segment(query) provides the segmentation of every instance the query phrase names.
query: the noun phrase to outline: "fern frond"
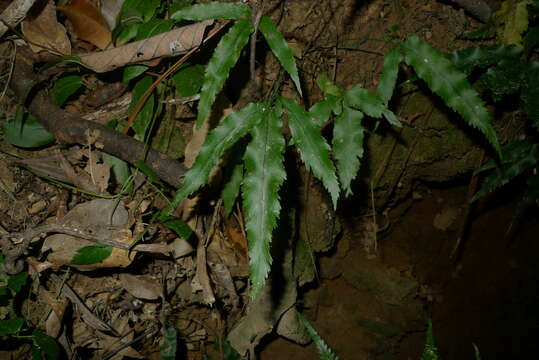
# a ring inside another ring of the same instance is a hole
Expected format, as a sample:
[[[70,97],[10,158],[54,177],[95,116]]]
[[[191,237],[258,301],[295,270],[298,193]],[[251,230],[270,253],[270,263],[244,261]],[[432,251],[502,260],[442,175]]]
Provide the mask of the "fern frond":
[[[497,64],[500,60],[513,60],[518,59],[521,51],[516,45],[482,45],[480,46],[475,46],[453,52],[446,56],[458,69],[468,75],[470,74],[475,67],[485,68],[486,67]]]
[[[513,94],[517,92],[525,82],[526,72],[526,64],[515,60],[511,61],[507,60],[502,60],[495,66],[490,67],[486,72],[479,77],[477,84],[477,86],[484,89],[488,89],[491,94],[494,101],[500,101],[504,95]]]
[[[301,157],[307,168],[311,170],[316,178],[322,181],[323,184],[330,194],[332,199],[334,208],[336,208],[337,202],[339,195],[339,184],[335,172],[335,168],[329,156],[329,146],[325,139],[321,135],[319,127],[312,121],[308,113],[293,100],[281,97],[279,100],[287,112],[288,118],[288,122],[295,145],[298,149]]]
[[[283,164],[285,143],[281,127],[281,120],[275,110],[265,111],[261,122],[251,130],[252,139],[247,147],[244,158],[246,174],[242,188],[243,198],[246,215],[246,228],[249,241],[249,254],[250,262],[251,298],[255,298],[257,294],[263,287],[270,271],[272,260],[270,253],[270,247],[273,230],[275,229],[281,208],[279,201],[279,190],[286,177],[286,173]]]
[[[526,139],[511,143],[504,147],[502,152],[503,156],[502,164],[496,168],[496,163],[492,160],[483,166],[478,172],[482,172],[494,168],[494,171],[485,178],[480,189],[469,202],[473,202],[497,188],[506,184],[511,180],[525,171],[538,164],[539,160],[539,144],[533,139]]]
[[[346,192],[344,196],[348,196],[352,194],[350,186],[351,181],[355,178],[359,170],[360,164],[360,160],[364,154],[363,145],[364,134],[361,122],[364,115],[359,111],[345,106],[340,116],[335,117],[333,136],[333,148],[334,154],[337,164],[337,169],[342,189]]]
[[[239,193],[242,181],[243,181],[243,174],[244,168],[243,164],[236,164],[233,169],[229,179],[224,186],[222,192],[223,206],[225,211],[225,215],[228,216],[231,214],[233,207]]]
[[[283,67],[288,73],[292,79],[301,97],[302,96],[301,83],[300,85],[299,75],[293,53],[284,37],[270,18],[266,16],[262,16],[259,26],[259,29],[265,38],[272,51]]]
[[[423,353],[422,354],[420,360],[440,360],[440,356],[437,348],[434,341],[432,326],[432,322],[433,321],[429,320],[428,325],[426,342]]]
[[[377,94],[366,89],[360,84],[359,84],[344,92],[344,105],[353,107],[361,111],[367,115],[374,118],[381,118],[383,115],[389,123],[400,128],[402,125],[395,115],[387,107]]]
[[[339,360],[340,358],[334,354],[332,350],[324,341],[319,335],[311,324],[300,312],[296,311],[297,316],[300,323],[304,327],[314,343],[315,343],[317,349],[321,360]]]
[[[415,35],[404,42],[402,45],[405,51],[405,62],[409,65],[413,67],[419,77],[424,80],[432,91],[441,97],[447,105],[462,116],[468,124],[480,130],[487,140],[494,148],[499,155],[500,153],[500,146],[495,132],[490,123],[490,116],[483,102],[467,80],[465,74],[457,70],[453,64],[436,50]]]
[[[241,51],[247,42],[253,29],[250,20],[238,20],[223,37],[217,46],[206,68],[203,85],[201,91],[200,100],[198,105],[197,126],[200,127],[210,112],[217,93],[221,90],[228,76],[231,69],[236,63],[241,53]]]
[[[214,129],[209,133],[193,165],[186,173],[181,187],[178,189],[172,202],[163,212],[164,215],[168,215],[172,211],[188,196],[195,192],[207,182],[210,172],[218,163],[223,153],[241,138],[245,135],[260,121],[261,109],[259,104],[250,103],[243,108],[229,115]]]
[[[394,91],[398,75],[399,67],[400,63],[403,59],[400,46],[397,46],[385,55],[380,79],[377,87],[377,91],[378,95],[383,103],[387,106],[392,95]]]
[[[319,102],[312,106],[309,110],[309,114],[312,120],[316,125],[320,127],[328,120],[331,113],[338,115],[342,112],[342,98],[330,95],[326,95],[326,99]]]
[[[202,3],[183,8],[173,13],[170,17],[175,20],[185,20],[200,21],[212,19],[222,19],[247,20],[251,18],[251,7],[239,2],[234,3],[210,2],[208,3]]]

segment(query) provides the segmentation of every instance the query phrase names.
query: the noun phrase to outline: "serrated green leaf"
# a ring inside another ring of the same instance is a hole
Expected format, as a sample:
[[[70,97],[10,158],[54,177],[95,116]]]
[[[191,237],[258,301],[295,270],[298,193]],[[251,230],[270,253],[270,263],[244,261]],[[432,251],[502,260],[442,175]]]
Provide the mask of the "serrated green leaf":
[[[91,246],[86,246],[79,249],[77,251],[70,262],[70,264],[75,265],[87,265],[99,263],[109,257],[112,252],[112,247],[104,245],[89,245]]]
[[[250,275],[251,284],[250,295],[253,300],[263,287],[270,270],[272,261],[270,250],[273,231],[276,227],[281,208],[279,200],[279,190],[286,177],[286,173],[284,169],[284,154],[285,143],[281,128],[283,124],[274,110],[264,112],[260,123],[251,130],[252,139],[246,149],[244,160],[246,172],[242,188],[243,200],[246,216],[246,230],[249,243]]]
[[[60,348],[57,342],[51,337],[39,330],[35,330],[32,334],[33,345],[40,353],[44,355],[47,360],[55,360],[61,358],[61,353]]]
[[[238,20],[222,38],[216,48],[207,66],[198,107],[197,126],[200,127],[204,121],[209,115],[217,94],[222,88],[228,76],[231,69],[236,63],[240,55],[243,48],[248,40],[253,28],[249,20]]]
[[[319,102],[312,106],[309,110],[309,114],[313,122],[319,127],[326,123],[329,117],[332,112],[337,115],[342,111],[342,98],[337,97],[329,95],[325,99]]]
[[[402,44],[405,51],[405,62],[409,65],[413,67],[419,77],[424,80],[432,91],[441,97],[448,106],[461,115],[468,124],[476,128],[482,133],[498,154],[501,154],[500,147],[496,134],[490,123],[490,116],[483,102],[480,98],[478,94],[471,86],[467,79],[465,74],[456,69],[452,62],[447,59],[436,50],[415,35],[407,40]]]
[[[440,356],[434,341],[432,326],[432,322],[433,321],[429,320],[428,325],[426,341],[426,343],[422,354],[420,360],[440,360]]]
[[[312,325],[300,312],[296,311],[297,316],[300,324],[305,328],[312,340],[315,344],[321,360],[339,360],[339,357],[333,353],[333,352],[329,347],[319,335]]]
[[[36,118],[20,110],[18,110],[14,118],[4,122],[3,133],[5,139],[13,145],[23,148],[35,148],[48,145],[54,142],[55,138],[38,122]]]
[[[288,116],[288,122],[295,144],[299,151],[301,157],[307,168],[311,170],[315,177],[322,181],[323,184],[331,196],[334,208],[336,208],[339,195],[339,184],[336,175],[334,166],[329,155],[329,146],[326,141],[322,136],[319,128],[311,119],[308,113],[303,109],[293,100],[281,97],[279,101],[283,104]]]
[[[475,67],[485,68],[486,67],[497,64],[502,60],[518,60],[521,51],[517,46],[511,45],[483,45],[481,46],[476,46],[457,51],[450,53],[447,57],[455,66],[459,70],[469,75]]]
[[[179,218],[175,216],[161,216],[160,220],[162,224],[172,230],[182,239],[186,241],[190,238],[193,232],[189,225]]]
[[[345,106],[351,106],[361,111],[367,115],[374,118],[381,118],[383,115],[390,124],[398,127],[402,127],[402,125],[395,115],[387,107],[377,94],[366,89],[360,84],[358,84],[344,93],[344,102]]]
[[[68,98],[80,89],[82,85],[82,77],[78,75],[69,75],[61,78],[57,81],[51,90],[51,94],[56,105],[62,106]]]
[[[136,117],[132,127],[135,132],[135,138],[138,140],[144,140],[154,115],[155,107],[155,97],[153,93],[149,97]],[[151,86],[153,81],[151,77],[146,75],[136,82],[132,92],[132,98],[129,110],[130,114],[133,111],[138,102],[142,97],[146,90]]]
[[[229,179],[223,188],[222,194],[223,204],[225,211],[225,215],[229,216],[233,209],[234,204],[239,194],[243,177],[244,168],[243,164],[236,164],[233,169]]]
[[[335,85],[329,78],[326,73],[322,73],[316,78],[316,82],[321,91],[326,95],[331,95],[335,97],[340,97],[341,95],[341,91],[338,86]]]
[[[478,78],[477,85],[481,88],[489,90],[494,101],[500,101],[505,95],[517,93],[525,81],[526,69],[526,64],[519,61],[514,61],[502,60],[495,66],[491,67],[483,74]]]
[[[0,320],[0,336],[10,335],[13,334],[17,334],[21,329],[24,323],[24,318],[15,317],[10,319],[4,320]]]
[[[183,20],[181,19],[199,21],[211,19],[223,19],[246,20],[251,19],[251,8],[248,6],[239,2],[233,3],[210,2],[206,3],[196,4],[179,10],[173,13],[170,17],[175,20]]]
[[[191,65],[182,68],[175,73],[172,77],[176,89],[180,94],[181,96],[185,97],[194,95],[198,93],[204,81],[204,77],[205,67],[202,65]]]
[[[165,329],[163,339],[163,343],[161,347],[160,360],[176,360],[177,344],[177,332],[175,328],[171,326],[169,326]]]
[[[182,186],[178,189],[172,202],[163,212],[163,214],[168,214],[172,211],[188,196],[195,192],[207,182],[211,170],[216,166],[224,152],[245,135],[260,121],[261,109],[259,104],[250,103],[243,108],[229,115],[214,129],[209,133],[193,165],[186,173],[184,179]]]
[[[270,18],[266,16],[262,16],[259,26],[259,29],[265,38],[273,53],[277,58],[282,66],[288,73],[292,79],[301,97],[302,95],[301,84],[299,79],[299,75],[293,53],[284,37]]]
[[[379,97],[383,103],[387,106],[393,94],[398,76],[399,66],[403,58],[400,46],[397,46],[387,53],[384,57],[384,61],[383,65],[380,79],[377,88],[377,92]]]
[[[361,121],[363,117],[363,113],[345,106],[341,115],[335,118],[333,134],[333,147],[334,157],[336,161],[339,178],[341,184],[341,188],[345,191],[345,197],[352,194],[350,186],[351,182],[357,175],[360,165],[360,160],[363,156],[364,151],[363,146],[364,133]]]
[[[495,167],[494,161],[490,161],[481,168],[478,173],[494,168],[494,171],[487,176],[484,180],[479,191],[474,196],[469,202],[473,202],[497,188],[506,184],[514,178],[522,173],[526,170],[531,168],[537,165],[539,161],[539,144],[531,138],[513,142],[505,146],[502,151],[503,159],[499,167]]]
[[[18,293],[26,283],[28,277],[28,273],[26,272],[22,272],[17,274],[16,274],[9,277],[8,282],[8,287],[16,293]]]

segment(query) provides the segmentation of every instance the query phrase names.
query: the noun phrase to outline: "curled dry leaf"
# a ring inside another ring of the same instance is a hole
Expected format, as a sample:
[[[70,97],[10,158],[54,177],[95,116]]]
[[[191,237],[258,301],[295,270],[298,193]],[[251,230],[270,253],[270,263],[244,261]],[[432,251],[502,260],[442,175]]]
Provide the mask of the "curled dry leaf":
[[[97,72],[106,72],[130,64],[142,62],[165,56],[172,56],[184,53],[201,44],[206,27],[212,24],[212,20],[202,22],[185,26],[138,41],[100,52],[96,52],[80,55],[80,58],[83,63]]]
[[[106,22],[98,8],[93,3],[88,0],[73,0],[68,5],[58,6],[58,10],[65,14],[71,23],[74,31],[78,38],[89,42],[101,49],[105,49],[111,42],[111,33]]]
[[[109,239],[126,244],[130,244],[133,240],[130,230],[126,228],[128,221],[128,214],[122,202],[117,203],[117,200],[110,199],[96,199],[91,201],[77,205],[62,219],[62,223],[73,228],[84,229],[91,232],[97,237],[105,239]],[[46,260],[59,265],[69,264],[78,250],[84,247],[97,245],[95,243],[72,236],[63,234],[54,234],[46,238],[43,244],[42,252],[51,251]],[[136,254],[135,250],[130,253],[123,249],[113,248],[109,257],[98,263],[87,265],[71,265],[80,270],[91,270],[99,268],[118,267],[127,267],[131,262]]]
[[[28,41],[30,49],[36,53],[44,50],[62,55],[67,55],[71,54],[71,45],[66,33],[66,28],[57,21],[54,2],[49,0],[45,6],[41,8],[39,12],[35,16],[29,17],[21,23],[21,28],[22,32]]]
[[[119,275],[120,282],[125,290],[135,297],[140,299],[147,300],[157,300],[162,294],[162,289],[159,283],[154,279],[149,276],[145,275],[136,276],[134,275],[124,273]]]

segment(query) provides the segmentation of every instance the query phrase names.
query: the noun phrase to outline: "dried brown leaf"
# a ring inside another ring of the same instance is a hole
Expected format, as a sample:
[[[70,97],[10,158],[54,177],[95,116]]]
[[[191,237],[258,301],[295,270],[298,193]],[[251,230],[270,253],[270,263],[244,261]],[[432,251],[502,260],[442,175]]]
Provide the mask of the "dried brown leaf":
[[[101,49],[105,49],[111,42],[111,33],[106,22],[98,8],[93,3],[88,0],[73,0],[68,5],[58,6],[58,10],[65,14],[73,26],[73,30],[76,34],[78,38],[89,42]]]
[[[57,53],[63,55],[67,55],[71,54],[71,44],[67,36],[65,27],[57,21],[54,2],[49,0],[47,3],[36,16],[30,17],[23,21],[21,25],[22,32],[28,41],[31,49],[36,53],[45,50],[53,53]]]
[[[138,276],[125,273],[119,275],[120,282],[125,290],[126,290],[132,295],[137,298],[145,300],[157,300],[162,294],[162,289],[159,283],[154,279],[149,276],[144,275]]]
[[[168,31],[143,40],[138,41],[100,52],[96,52],[80,55],[81,61],[93,70],[97,72],[107,72],[126,65],[136,63],[140,63],[160,57],[165,56],[172,56],[184,53],[201,44],[206,27],[212,24],[212,21],[204,21]]]

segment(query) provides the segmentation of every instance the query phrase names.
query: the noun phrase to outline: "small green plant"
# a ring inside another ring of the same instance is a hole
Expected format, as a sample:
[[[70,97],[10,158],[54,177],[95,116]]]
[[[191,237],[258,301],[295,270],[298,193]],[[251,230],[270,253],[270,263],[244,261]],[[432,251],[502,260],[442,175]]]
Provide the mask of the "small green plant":
[[[247,214],[246,223],[249,244],[251,295],[253,299],[264,285],[271,267],[270,245],[280,212],[279,190],[286,177],[283,163],[286,140],[283,135],[281,116],[286,113],[292,138],[288,145],[296,148],[305,164],[327,189],[336,208],[341,193],[351,195],[351,181],[357,176],[363,151],[363,129],[362,120],[365,115],[375,119],[385,118],[392,126],[401,126],[398,117],[387,107],[396,85],[400,63],[404,62],[413,68],[421,79],[470,125],[478,129],[499,154],[500,148],[496,135],[490,123],[490,116],[478,94],[471,86],[464,73],[458,70],[452,62],[426,43],[414,36],[397,46],[385,56],[381,78],[376,92],[370,91],[359,85],[344,91],[323,78],[318,82],[327,97],[308,111],[302,108],[295,100],[276,96],[263,103],[251,103],[231,114],[210,132],[193,166],[187,173],[170,206],[159,215],[163,219],[185,199],[206,184],[211,170],[217,165],[224,153],[242,138],[249,136],[250,140],[243,157],[244,167],[242,186],[243,203]],[[234,23],[218,44],[206,68],[198,109],[197,123],[199,127],[209,114],[216,95],[222,88],[232,68],[240,57],[241,51],[254,31],[252,8],[240,3],[222,3],[212,2],[184,8],[173,14],[172,18],[198,21],[210,19],[232,19]],[[301,89],[294,57],[284,38],[270,18],[262,16],[258,27],[272,51],[291,78],[301,96]],[[320,126],[334,115],[333,148],[322,135]],[[227,198],[238,195],[227,193]]]
[[[537,169],[539,162],[539,105],[537,101],[539,94],[539,62],[528,60],[539,43],[539,1],[523,1],[519,3],[518,11],[510,12],[507,4],[500,11],[498,18],[505,17],[505,25],[499,33],[499,40],[505,44],[473,47],[451,53],[448,57],[462,72],[477,78],[476,84],[486,92],[496,104],[509,96],[518,97],[527,123],[526,137],[509,142],[501,149],[502,157],[490,160],[475,173],[488,173],[480,189],[471,200],[473,202],[518,177],[525,176],[527,188],[515,216],[517,220],[526,211],[537,204],[539,197],[539,176]],[[509,23],[519,24],[517,33],[514,27],[509,27]]]
[[[13,275],[8,275],[4,272],[0,272],[0,338],[4,339],[11,338],[20,341],[30,341],[32,345],[32,354],[34,359],[46,358],[47,360],[51,360],[60,358],[60,348],[56,341],[41,331],[30,326],[25,319],[20,316],[18,305],[25,295],[25,289],[27,289],[28,277],[28,272],[23,272]],[[4,262],[4,257],[0,253],[0,267]]]

